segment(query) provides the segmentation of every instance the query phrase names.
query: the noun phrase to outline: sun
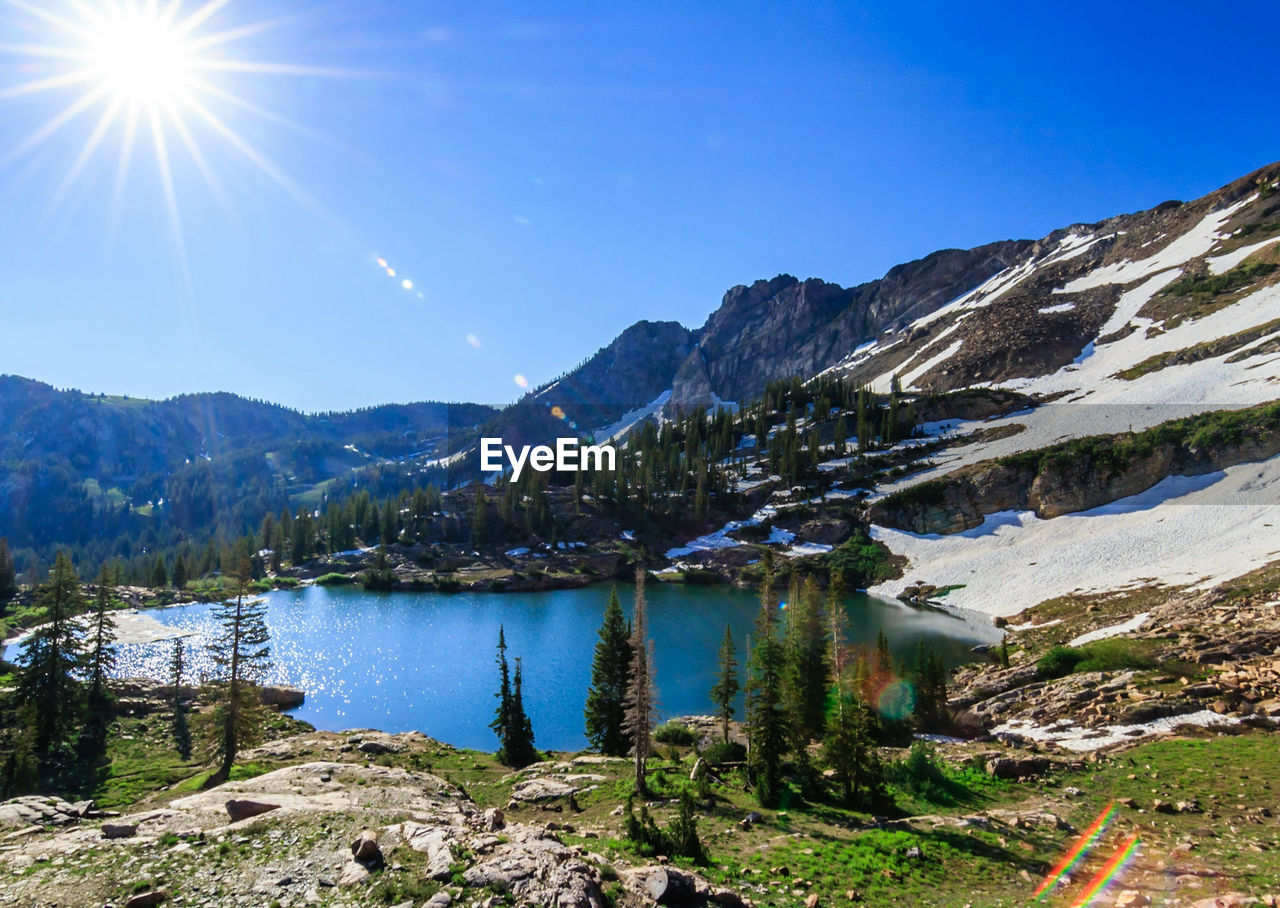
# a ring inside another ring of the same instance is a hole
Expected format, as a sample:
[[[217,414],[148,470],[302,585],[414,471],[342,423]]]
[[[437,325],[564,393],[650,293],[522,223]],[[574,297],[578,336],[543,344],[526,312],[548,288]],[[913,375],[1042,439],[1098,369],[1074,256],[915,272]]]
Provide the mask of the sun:
[[[7,166],[75,129],[76,122],[91,122],[49,205],[53,210],[95,157],[117,147],[112,219],[118,214],[124,187],[139,146],[149,145],[155,173],[162,185],[170,219],[181,246],[181,230],[173,166],[176,155],[185,155],[224,204],[209,151],[217,147],[260,173],[315,211],[317,207],[295,182],[235,129],[233,114],[306,130],[238,92],[233,79],[248,76],[257,91],[266,77],[355,75],[350,71],[247,59],[247,44],[293,19],[225,23],[233,0],[206,0],[202,5],[166,0],[0,0],[0,8],[10,8],[14,22],[0,20],[0,34],[35,36],[20,43],[0,43],[0,57],[16,58],[9,70],[23,73],[25,81],[0,87],[0,103],[45,96],[63,96],[62,106],[11,149],[0,148],[0,167]]]
[[[163,15],[157,6],[143,7],[117,7],[109,10],[95,25],[86,44],[86,61],[92,79],[113,98],[126,104],[166,104],[181,100],[193,87],[194,76],[200,62],[198,48],[184,37],[184,33]]]

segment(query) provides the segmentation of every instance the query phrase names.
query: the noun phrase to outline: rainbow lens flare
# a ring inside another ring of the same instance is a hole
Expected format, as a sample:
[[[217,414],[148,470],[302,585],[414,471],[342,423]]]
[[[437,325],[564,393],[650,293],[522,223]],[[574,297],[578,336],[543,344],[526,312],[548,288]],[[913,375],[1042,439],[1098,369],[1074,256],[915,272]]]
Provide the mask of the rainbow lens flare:
[[[1139,836],[1135,834],[1128,838],[1089,882],[1079,897],[1072,904],[1071,908],[1084,908],[1116,878],[1123,872],[1134,856],[1140,844]]]
[[[1081,835],[1060,861],[1048,874],[1033,894],[1037,900],[1041,899],[1081,861],[1104,832],[1117,812],[1117,806],[1112,801]]]

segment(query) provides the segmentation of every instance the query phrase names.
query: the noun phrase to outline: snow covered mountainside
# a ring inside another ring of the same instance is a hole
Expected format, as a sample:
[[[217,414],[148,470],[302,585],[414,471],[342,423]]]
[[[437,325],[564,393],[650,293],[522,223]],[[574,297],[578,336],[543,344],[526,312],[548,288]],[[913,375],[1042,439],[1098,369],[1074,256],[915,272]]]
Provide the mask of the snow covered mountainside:
[[[1206,411],[1239,409],[1280,399],[1280,167],[1273,165],[1191,204],[1162,206],[1147,212],[1059,231],[1036,244],[1033,254],[929,315],[881,336],[833,370],[885,390],[896,381],[906,392],[994,386],[1030,395],[1041,404],[1023,412],[987,421],[954,421],[931,429],[958,437],[925,468],[880,488],[871,499],[873,520],[893,510],[875,507],[907,489],[954,496],[962,475],[968,499],[984,497],[979,486],[1017,456],[1084,437],[1133,433]],[[1252,452],[1258,459],[1187,478],[1172,461],[1140,493],[1066,515],[1015,509],[982,510],[983,523],[953,532],[917,532],[881,523],[871,534],[909,562],[906,577],[879,585],[875,591],[892,594],[915,582],[958,587],[946,597],[949,603],[1007,615],[1054,596],[1154,582],[1200,584],[1232,578],[1280,557],[1280,458],[1265,444]],[[965,444],[964,437],[981,428],[981,438]]]

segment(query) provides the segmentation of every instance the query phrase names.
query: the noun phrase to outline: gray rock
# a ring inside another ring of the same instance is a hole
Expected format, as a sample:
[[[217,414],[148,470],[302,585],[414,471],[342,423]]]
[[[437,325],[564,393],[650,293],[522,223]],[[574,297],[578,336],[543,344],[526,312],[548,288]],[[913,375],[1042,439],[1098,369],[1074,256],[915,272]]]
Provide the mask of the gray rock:
[[[236,822],[278,809],[281,805],[247,799],[231,799],[226,802],[224,806],[232,822]]]
[[[139,825],[135,823],[104,823],[101,828],[104,839],[114,839],[129,838],[135,836]]]

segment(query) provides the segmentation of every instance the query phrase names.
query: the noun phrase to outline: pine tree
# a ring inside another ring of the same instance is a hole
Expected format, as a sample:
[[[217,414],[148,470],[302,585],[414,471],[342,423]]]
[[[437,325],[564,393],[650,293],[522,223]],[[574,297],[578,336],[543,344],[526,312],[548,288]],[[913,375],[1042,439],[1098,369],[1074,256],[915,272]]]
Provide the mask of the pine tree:
[[[0,537],[0,615],[4,614],[3,606],[18,594],[17,577],[6,537]]]
[[[487,498],[484,485],[479,483],[476,490],[471,528],[471,545],[478,548],[486,544],[488,537],[486,522],[487,512]]]
[[[103,704],[106,699],[106,679],[117,663],[113,646],[116,636],[115,624],[108,614],[114,592],[107,567],[103,565],[98,581],[93,620],[90,627],[89,676],[89,703],[95,707]]]
[[[261,718],[260,700],[257,686],[270,667],[269,633],[265,621],[265,607],[259,602],[244,600],[251,574],[248,557],[241,554],[234,570],[235,595],[216,606],[212,614],[219,628],[209,646],[210,656],[216,670],[217,700],[212,717],[213,731],[213,753],[220,760],[219,767],[206,782],[207,787],[227,780],[240,748],[253,740],[259,731]]]
[[[840,782],[845,803],[853,804],[865,795],[876,793],[882,784],[882,768],[875,749],[875,716],[867,706],[864,691],[868,671],[865,659],[852,660],[846,644],[847,620],[843,609],[837,607],[838,597],[833,596],[829,616],[830,634],[831,700],[823,746],[824,757]]]
[[[512,695],[509,665],[506,654],[507,648],[504,627],[500,626],[496,660],[500,674],[500,686],[496,697],[499,701],[494,718],[490,725],[499,739],[499,748],[496,755],[500,762],[506,763],[506,743],[512,723]]]
[[[394,498],[389,497],[384,503],[381,526],[381,539],[383,545],[390,545],[396,542],[398,536],[397,517],[398,517]]]
[[[365,507],[364,514],[364,519],[361,524],[360,537],[365,546],[377,545],[381,540],[381,527],[377,509],[372,502],[368,502]]]
[[[191,757],[191,738],[183,698],[183,689],[185,670],[185,656],[183,640],[176,637],[170,661],[170,682],[172,689],[173,730],[175,745],[181,757],[185,760]]]
[[[877,636],[873,666],[872,665],[874,680],[878,683],[882,684],[893,676],[893,662],[888,640],[883,629],[879,629]]]
[[[721,719],[723,739],[727,744],[729,740],[729,724],[735,711],[734,701],[741,687],[738,676],[738,666],[735,647],[731,627],[726,623],[725,633],[718,655],[717,681],[710,691],[711,698],[716,707],[716,715]]]
[[[585,707],[586,735],[592,746],[604,754],[612,756],[625,756],[629,748],[629,740],[625,732],[626,700],[630,678],[630,666],[632,655],[629,635],[615,585],[610,594],[594,653],[591,684]]]
[[[788,708],[796,727],[798,749],[804,748],[810,739],[821,735],[825,725],[826,697],[830,672],[827,662],[828,646],[821,594],[813,578],[807,578],[802,591],[794,593],[788,607],[786,650],[787,656],[786,689]]]
[[[941,722],[945,712],[947,696],[946,670],[943,662],[933,649],[922,641],[918,644],[914,677],[916,692],[916,704],[915,713],[918,721],[926,727]]]
[[[184,590],[189,579],[186,562],[183,555],[180,551],[175,558],[172,576],[172,584],[174,589],[180,591]]]
[[[538,761],[539,757],[535,747],[532,723],[523,706],[523,675],[521,657],[516,657],[511,710],[511,726],[506,749],[507,761],[512,767],[521,768]]]
[[[633,748],[635,763],[634,790],[640,796],[647,796],[646,759],[654,753],[652,733],[656,708],[652,672],[652,651],[647,632],[647,612],[645,600],[645,568],[639,567],[636,572],[636,584],[633,626],[630,644],[632,657],[624,727]]]
[[[782,764],[790,737],[791,723],[784,702],[785,649],[778,637],[776,614],[772,591],[772,565],[766,561],[765,574],[761,589],[761,609],[755,625],[754,644],[748,661],[747,718],[749,733],[749,748],[748,764],[759,802],[764,806],[776,806],[782,795]]]
[[[517,659],[515,675],[513,684],[506,655],[507,649],[504,630],[501,626],[496,659],[500,672],[500,688],[497,696],[499,703],[494,719],[490,726],[498,737],[500,746],[496,754],[499,761],[506,765],[518,768],[528,765],[538,759],[534,744],[532,724],[523,707],[522,676],[521,660]]]
[[[151,587],[157,589],[162,589],[168,586],[169,582],[167,569],[163,555],[157,555],[151,572],[150,583]]]
[[[76,677],[84,666],[83,645],[84,628],[73,619],[82,607],[80,584],[68,555],[59,551],[47,582],[37,588],[36,604],[45,610],[46,623],[32,631],[18,660],[19,672],[16,694],[18,703],[30,707],[34,732],[33,751],[43,758],[64,743],[79,719],[81,704],[81,687]]]

